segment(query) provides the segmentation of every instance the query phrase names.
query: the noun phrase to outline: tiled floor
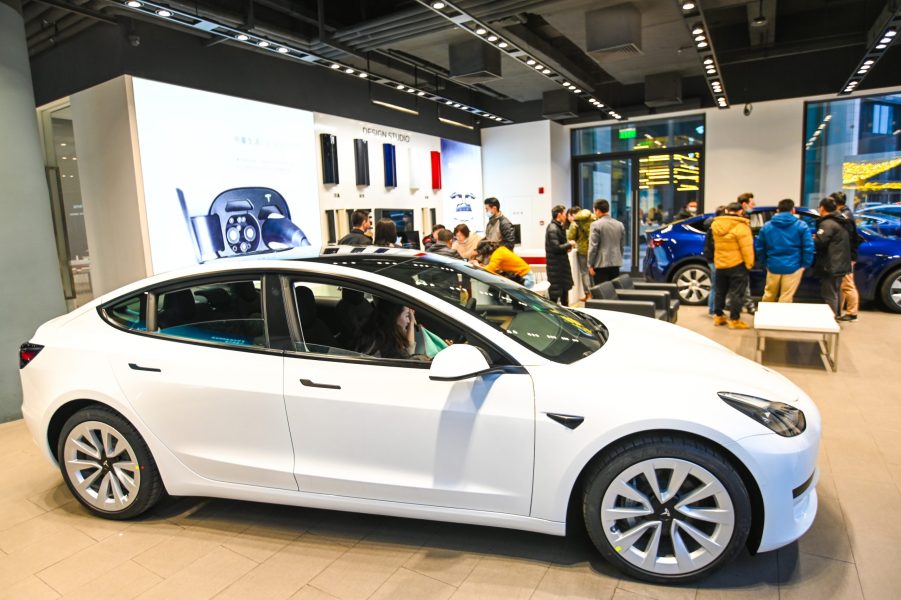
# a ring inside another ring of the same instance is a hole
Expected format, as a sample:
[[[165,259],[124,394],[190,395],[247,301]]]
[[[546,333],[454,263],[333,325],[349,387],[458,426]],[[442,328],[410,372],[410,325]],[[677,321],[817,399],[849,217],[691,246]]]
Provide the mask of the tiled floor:
[[[21,421],[0,425],[0,598],[204,598],[387,599],[474,598],[573,599],[844,598],[888,599],[901,597],[901,518],[901,316],[867,310],[857,323],[843,325],[839,373],[825,372],[812,345],[770,343],[765,360],[800,385],[819,403],[826,428],[821,456],[820,511],[812,529],[801,541],[779,551],[753,557],[746,555],[697,587],[665,588],[622,579],[601,560],[583,535],[566,539],[521,532],[217,500],[171,499],[137,522],[113,522],[90,517],[70,497],[57,472],[40,457]],[[751,358],[754,333],[714,329],[703,308],[682,308],[681,324],[708,335]]]

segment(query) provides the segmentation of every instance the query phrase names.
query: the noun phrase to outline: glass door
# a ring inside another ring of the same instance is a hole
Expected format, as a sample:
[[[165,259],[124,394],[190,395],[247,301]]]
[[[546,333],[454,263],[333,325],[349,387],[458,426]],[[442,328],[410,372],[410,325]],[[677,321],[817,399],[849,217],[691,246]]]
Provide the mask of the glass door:
[[[635,237],[633,230],[634,213],[633,180],[633,158],[617,158],[615,159],[583,162],[579,164],[578,179],[580,206],[592,210],[594,201],[600,199],[607,199],[610,203],[612,217],[622,222],[625,226],[626,236],[623,268],[628,271],[634,271],[635,261],[632,259],[640,253],[633,250],[633,241]]]

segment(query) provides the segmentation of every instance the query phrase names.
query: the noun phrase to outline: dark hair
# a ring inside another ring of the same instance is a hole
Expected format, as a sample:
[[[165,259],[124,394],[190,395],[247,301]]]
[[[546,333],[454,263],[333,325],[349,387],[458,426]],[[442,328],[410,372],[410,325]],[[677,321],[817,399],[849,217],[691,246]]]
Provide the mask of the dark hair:
[[[441,229],[436,235],[438,240],[445,243],[452,240],[453,235],[450,231],[446,229]]]
[[[440,224],[437,224],[432,227],[431,232],[434,235],[436,231],[446,229],[444,225]]]
[[[594,202],[594,209],[599,211],[603,213],[608,213],[610,210],[610,205],[608,200],[604,199],[600,199]]]
[[[457,232],[463,233],[464,236],[468,238],[470,234],[470,230],[466,224],[461,223],[456,226],[453,231],[454,234],[459,233]]]
[[[725,210],[727,213],[740,213],[743,209],[742,204],[738,202],[734,202],[726,205]]]
[[[552,214],[552,218],[555,219],[558,215],[566,210],[566,207],[562,205],[555,205],[551,210]]]
[[[580,206],[576,205],[574,205],[567,210],[567,215],[574,215],[578,213],[582,210]]]
[[[479,258],[491,256],[494,252],[498,248],[500,244],[486,239],[482,239],[478,244],[476,248],[476,254]]]
[[[749,192],[745,193],[743,193],[738,196],[737,201],[738,203],[743,204],[749,202],[750,200],[754,198],[754,194]]]
[[[500,208],[500,203],[498,199],[494,197],[491,197],[484,200],[484,204],[485,206],[489,206],[495,208],[499,210]]]
[[[361,352],[371,354],[379,353],[383,358],[407,358],[406,341],[403,332],[398,330],[397,321],[405,306],[380,298],[376,298],[373,309],[362,328],[362,333],[356,347]]]
[[[351,218],[352,227],[356,228],[361,227],[363,223],[369,216],[369,212],[365,210],[358,209],[353,211]]]
[[[721,216],[725,214],[726,207],[725,205],[721,205],[716,208],[715,212],[715,216]]]
[[[784,213],[792,212],[795,206],[793,200],[789,199],[783,199],[778,203],[777,207],[777,211],[781,213],[786,212]]]
[[[837,206],[844,206],[847,204],[846,195],[843,191],[837,191],[830,194],[830,197],[833,198]]]
[[[378,246],[391,246],[397,241],[397,228],[395,223],[393,220],[386,218],[382,218],[376,223],[374,236],[373,245]]]
[[[837,207],[834,199],[830,197],[826,197],[820,201],[819,206],[823,208],[830,213],[835,212]]]

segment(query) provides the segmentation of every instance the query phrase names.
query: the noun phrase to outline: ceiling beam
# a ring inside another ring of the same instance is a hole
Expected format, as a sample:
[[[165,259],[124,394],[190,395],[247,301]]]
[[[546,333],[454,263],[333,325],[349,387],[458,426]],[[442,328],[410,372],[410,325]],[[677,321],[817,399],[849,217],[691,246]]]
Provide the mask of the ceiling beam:
[[[730,105],[718,59],[715,51],[709,28],[700,5],[701,0],[677,0],[677,7],[690,34],[702,64],[705,79],[716,106],[720,109],[728,109]]]
[[[856,91],[858,87],[864,80],[872,69],[885,54],[890,46],[897,40],[899,31],[901,31],[901,0],[889,0],[867,33],[865,53],[837,95],[846,95]]]

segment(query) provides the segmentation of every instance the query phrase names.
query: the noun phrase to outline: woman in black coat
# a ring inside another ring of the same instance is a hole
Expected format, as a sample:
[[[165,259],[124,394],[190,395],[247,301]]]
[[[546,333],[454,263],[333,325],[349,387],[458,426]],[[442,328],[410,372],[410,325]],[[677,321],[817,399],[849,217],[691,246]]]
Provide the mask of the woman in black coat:
[[[567,240],[566,229],[566,208],[561,205],[557,205],[552,208],[552,222],[547,226],[545,243],[547,278],[550,284],[549,297],[552,302],[558,302],[564,306],[568,306],[568,297],[569,291],[574,285],[568,253],[574,248],[576,242]]]

